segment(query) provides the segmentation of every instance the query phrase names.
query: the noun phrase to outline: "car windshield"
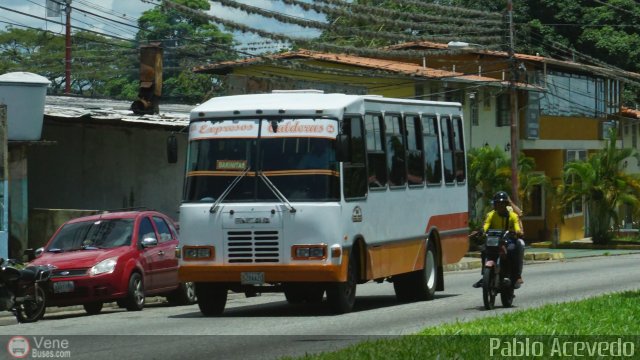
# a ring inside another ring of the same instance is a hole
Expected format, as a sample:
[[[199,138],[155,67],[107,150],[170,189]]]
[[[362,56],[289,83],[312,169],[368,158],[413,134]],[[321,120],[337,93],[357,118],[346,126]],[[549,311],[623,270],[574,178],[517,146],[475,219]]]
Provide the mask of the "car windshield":
[[[64,251],[84,249],[111,248],[130,245],[131,241],[133,226],[133,219],[100,219],[102,220],[72,223],[64,225],[47,248],[47,251]]]

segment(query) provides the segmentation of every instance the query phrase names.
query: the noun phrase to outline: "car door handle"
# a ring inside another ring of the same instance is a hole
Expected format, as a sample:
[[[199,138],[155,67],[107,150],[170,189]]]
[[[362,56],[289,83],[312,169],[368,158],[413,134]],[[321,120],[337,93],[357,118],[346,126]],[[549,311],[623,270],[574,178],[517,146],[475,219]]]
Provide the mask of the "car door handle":
[[[158,255],[163,256],[164,256],[164,251],[160,251],[159,250]]]

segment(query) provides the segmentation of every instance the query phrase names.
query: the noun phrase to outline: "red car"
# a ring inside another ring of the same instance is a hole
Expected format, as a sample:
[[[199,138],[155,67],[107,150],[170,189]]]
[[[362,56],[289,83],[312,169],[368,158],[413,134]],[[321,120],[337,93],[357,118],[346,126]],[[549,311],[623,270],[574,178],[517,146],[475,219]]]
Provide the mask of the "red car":
[[[143,310],[146,295],[165,295],[170,303],[177,305],[195,303],[195,290],[192,283],[178,283],[178,260],[175,255],[175,250],[178,243],[178,236],[175,225],[169,217],[156,211],[127,211],[82,217],[68,221],[60,227],[46,245],[36,251],[36,258],[29,264],[36,265],[49,265],[52,269],[52,287],[47,297],[47,306],[83,305],[88,314],[96,314],[102,310],[103,303],[117,301],[118,305],[129,310]]]

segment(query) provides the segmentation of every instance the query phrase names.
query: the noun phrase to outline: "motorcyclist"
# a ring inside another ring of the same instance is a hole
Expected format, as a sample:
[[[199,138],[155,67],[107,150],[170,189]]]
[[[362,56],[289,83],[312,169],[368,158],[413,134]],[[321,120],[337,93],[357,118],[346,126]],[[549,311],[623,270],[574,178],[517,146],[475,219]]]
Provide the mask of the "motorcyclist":
[[[504,229],[516,234],[516,241],[509,242],[507,249],[507,253],[511,262],[515,265],[514,271],[516,272],[516,281],[513,288],[519,288],[523,282],[522,274],[524,251],[524,244],[522,240],[523,232],[519,216],[515,209],[517,209],[511,201],[507,193],[503,191],[499,191],[493,197],[493,210],[488,213],[481,231],[485,232],[490,229]],[[482,278],[472,285],[476,288],[482,287]],[[486,256],[483,249],[482,254],[482,269],[484,267]]]

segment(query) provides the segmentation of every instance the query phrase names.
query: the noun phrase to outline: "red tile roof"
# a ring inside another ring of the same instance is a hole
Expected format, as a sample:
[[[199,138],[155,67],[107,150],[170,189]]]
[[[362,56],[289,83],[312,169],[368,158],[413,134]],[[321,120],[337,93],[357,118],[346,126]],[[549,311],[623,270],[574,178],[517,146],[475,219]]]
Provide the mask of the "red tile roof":
[[[285,53],[218,63],[201,66],[193,69],[196,72],[224,74],[229,73],[232,68],[256,64],[260,64],[275,60],[306,59],[318,60],[379,70],[383,70],[395,73],[425,78],[438,79],[445,79],[453,81],[466,82],[478,82],[493,83],[505,86],[508,82],[493,78],[474,75],[469,75],[459,72],[455,72],[425,67],[411,63],[389,60],[364,57],[345,54],[326,53],[308,50],[300,50]],[[538,89],[530,84],[518,83],[517,86],[521,88]]]

